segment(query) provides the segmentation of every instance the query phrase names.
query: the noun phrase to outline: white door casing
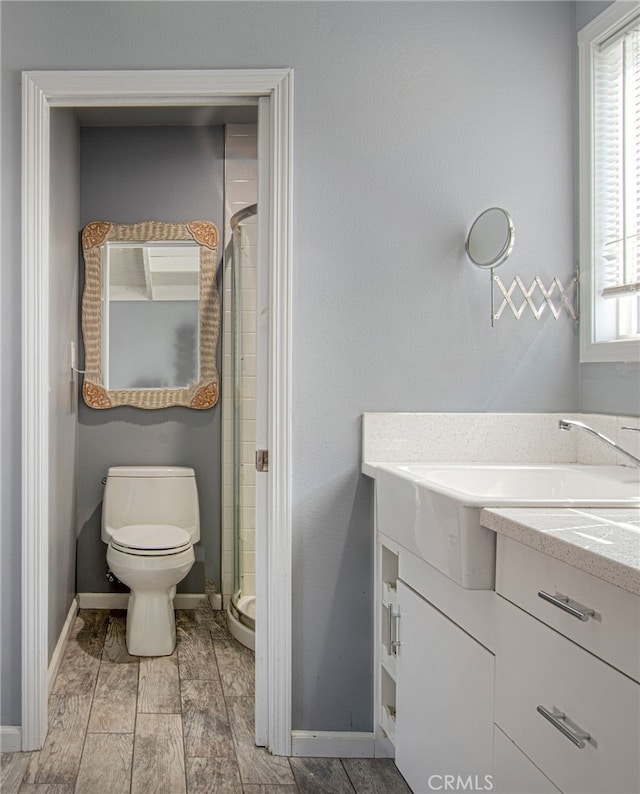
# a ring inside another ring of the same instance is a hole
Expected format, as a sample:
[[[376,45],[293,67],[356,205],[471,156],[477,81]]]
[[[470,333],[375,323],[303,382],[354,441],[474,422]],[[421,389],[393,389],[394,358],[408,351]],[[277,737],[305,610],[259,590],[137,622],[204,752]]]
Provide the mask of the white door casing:
[[[257,586],[260,597],[260,628],[256,634],[256,740],[278,755],[291,755],[291,361],[292,149],[293,72],[289,69],[248,69],[244,70],[52,71],[23,72],[22,183],[22,328],[23,350],[22,390],[23,400],[22,441],[22,750],[40,749],[47,732],[48,588],[49,430],[49,375],[48,370],[50,169],[49,110],[54,107],[156,107],[228,104],[259,98],[259,123],[263,128],[259,154],[263,201],[269,205],[261,226],[262,283],[267,290],[268,327],[264,329],[266,384],[257,394],[269,451],[269,473],[262,476],[259,526],[265,528],[256,553]]]

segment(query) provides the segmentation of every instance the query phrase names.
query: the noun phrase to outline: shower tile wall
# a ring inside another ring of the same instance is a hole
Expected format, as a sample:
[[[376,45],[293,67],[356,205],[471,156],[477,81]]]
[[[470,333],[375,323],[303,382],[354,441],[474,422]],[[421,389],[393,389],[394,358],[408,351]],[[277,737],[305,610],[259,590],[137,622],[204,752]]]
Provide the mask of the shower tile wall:
[[[258,176],[257,143],[257,125],[226,125],[225,130],[225,262],[223,282],[223,354],[222,375],[223,379],[222,400],[223,439],[222,492],[222,594],[225,608],[233,592],[234,578],[234,544],[233,443],[233,403],[232,274],[230,266],[231,242],[232,237],[230,219],[239,210],[257,202]],[[245,224],[247,231],[243,262],[242,325],[243,329],[242,414],[242,483],[241,487],[242,517],[240,529],[243,541],[243,594],[255,595],[255,403],[256,297],[257,223],[255,218]]]

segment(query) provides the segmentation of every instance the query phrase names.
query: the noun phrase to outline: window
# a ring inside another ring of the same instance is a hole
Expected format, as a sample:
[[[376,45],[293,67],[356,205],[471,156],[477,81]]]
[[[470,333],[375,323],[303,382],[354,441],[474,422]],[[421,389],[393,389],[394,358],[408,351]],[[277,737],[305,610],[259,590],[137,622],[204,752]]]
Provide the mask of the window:
[[[581,309],[581,361],[640,361],[640,3],[616,2],[579,33],[580,74],[580,244],[582,304]]]

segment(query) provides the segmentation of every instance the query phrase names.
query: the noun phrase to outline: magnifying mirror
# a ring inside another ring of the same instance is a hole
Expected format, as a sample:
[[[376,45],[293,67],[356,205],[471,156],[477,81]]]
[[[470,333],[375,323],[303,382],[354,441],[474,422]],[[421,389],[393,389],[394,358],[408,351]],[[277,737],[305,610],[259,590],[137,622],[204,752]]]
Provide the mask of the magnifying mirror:
[[[494,268],[504,263],[511,254],[514,243],[514,228],[512,219],[507,211],[498,207],[492,207],[481,213],[476,219],[472,225],[467,236],[465,247],[467,255],[473,264],[481,268]]]

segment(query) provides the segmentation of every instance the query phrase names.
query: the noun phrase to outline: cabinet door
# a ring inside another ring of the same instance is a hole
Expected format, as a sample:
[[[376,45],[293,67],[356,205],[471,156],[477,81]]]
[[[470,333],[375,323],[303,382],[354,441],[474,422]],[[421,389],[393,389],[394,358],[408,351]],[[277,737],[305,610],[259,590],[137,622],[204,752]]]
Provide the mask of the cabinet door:
[[[477,780],[476,788],[483,785],[484,776],[492,773],[493,729],[493,694],[494,658],[492,654],[399,580],[397,592],[399,613],[399,645],[396,666],[396,764],[413,790],[419,794],[431,790],[444,780],[444,774]]]

